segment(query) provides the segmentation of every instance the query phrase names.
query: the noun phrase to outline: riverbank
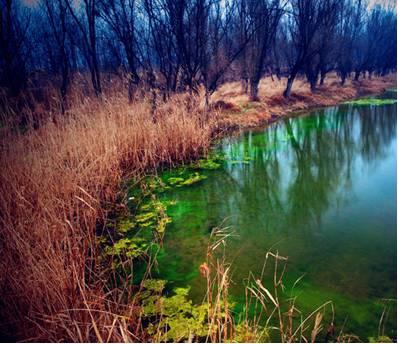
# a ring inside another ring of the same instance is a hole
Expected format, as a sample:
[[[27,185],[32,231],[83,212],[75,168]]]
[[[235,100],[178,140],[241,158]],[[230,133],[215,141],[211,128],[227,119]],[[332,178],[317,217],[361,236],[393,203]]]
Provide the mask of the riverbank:
[[[396,87],[396,74],[392,74],[384,77],[369,79],[362,79],[358,81],[347,80],[346,84],[342,86],[339,78],[335,75],[330,75],[325,81],[323,86],[319,86],[315,92],[311,92],[308,83],[304,80],[300,79],[295,81],[291,97],[288,99],[284,98],[282,94],[285,86],[285,79],[279,80],[275,78],[267,77],[262,79],[259,86],[259,100],[255,102],[251,101],[247,95],[243,93],[241,84],[237,82],[228,83],[223,86],[213,95],[214,107],[222,109],[217,118],[221,128],[234,128],[238,129],[265,125],[287,115],[294,113],[298,113],[319,107],[332,106],[345,101],[368,95],[378,94],[391,87]]]
[[[175,96],[167,103],[158,105],[155,111],[150,100],[143,99],[128,105],[123,90],[109,92],[103,99],[86,98],[81,94],[73,94],[69,111],[64,116],[57,106],[43,108],[42,104],[36,104],[47,116],[38,129],[29,122],[21,133],[6,125],[2,127],[0,166],[0,195],[2,259],[0,263],[0,275],[2,332],[18,340],[71,341],[133,341],[146,338],[136,314],[139,310],[132,301],[121,300],[124,291],[108,289],[107,280],[110,266],[104,266],[97,237],[97,232],[106,229],[110,209],[116,207],[122,211],[125,206],[120,188],[121,182],[127,178],[139,178],[149,171],[194,160],[206,154],[216,133],[224,134],[230,130],[266,124],[290,112],[329,105],[357,97],[365,92],[379,93],[386,88],[395,86],[395,76],[363,81],[340,88],[335,79],[326,80],[326,87],[312,96],[302,81],[296,81],[290,101],[277,94],[284,81],[271,87],[266,80],[260,84],[260,103],[251,103],[239,92],[236,84],[225,84],[213,97],[213,112],[204,119],[199,99],[190,99],[187,95]]]

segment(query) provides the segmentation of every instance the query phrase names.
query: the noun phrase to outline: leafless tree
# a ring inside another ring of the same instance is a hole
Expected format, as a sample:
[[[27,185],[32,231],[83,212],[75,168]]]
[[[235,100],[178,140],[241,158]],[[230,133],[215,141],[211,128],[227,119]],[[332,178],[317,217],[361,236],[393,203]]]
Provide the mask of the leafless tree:
[[[285,3],[283,3],[279,0],[261,0],[259,1],[251,1],[247,3],[247,8],[246,12],[254,24],[255,30],[252,38],[248,46],[248,51],[247,55],[249,67],[248,69],[249,73],[250,95],[252,100],[258,100],[258,87],[260,80],[263,75],[266,62],[276,35],[279,22],[284,12]]]
[[[63,0],[43,0],[42,3],[47,18],[50,25],[53,36],[56,43],[61,67],[62,83],[60,87],[60,91],[62,100],[62,110],[64,111],[65,104],[70,75],[69,60],[68,54],[66,46],[67,34],[67,10],[66,5]]]
[[[314,57],[319,53],[319,44],[316,44],[316,41],[322,28],[328,20],[329,17],[337,15],[338,0],[290,0],[290,36],[294,50],[294,55],[289,68],[289,74],[286,88],[284,92],[285,98],[290,96],[293,83],[297,75],[302,68],[306,68],[306,73],[313,88],[316,83],[314,69]]]
[[[140,62],[138,50],[139,46],[136,35],[137,35],[137,0],[100,0],[99,3],[100,15],[109,26],[123,46],[128,64],[129,74],[129,83],[128,92],[129,100],[132,100],[136,88],[140,80],[138,68]]]
[[[96,18],[98,17],[97,0],[82,0],[83,8],[79,7],[71,0],[64,0],[67,7],[76,24],[77,28],[79,29],[82,36],[85,47],[87,50],[87,60],[90,71],[93,88],[97,96],[101,94],[101,88],[100,71],[97,52]]]
[[[19,4],[12,0],[0,0],[0,85],[7,88],[12,95],[17,95],[21,88],[26,83],[26,72],[27,48],[28,30],[30,25],[31,17],[30,13],[26,9],[22,10]]]

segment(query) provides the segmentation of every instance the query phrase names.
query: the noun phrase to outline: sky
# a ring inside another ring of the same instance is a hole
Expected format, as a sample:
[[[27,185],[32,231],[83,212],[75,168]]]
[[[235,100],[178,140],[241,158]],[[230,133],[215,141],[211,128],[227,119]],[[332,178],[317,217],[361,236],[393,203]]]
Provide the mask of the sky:
[[[374,5],[379,4],[386,7],[395,7],[396,9],[396,0],[368,0],[369,2],[369,8],[372,8]],[[22,3],[29,6],[33,6],[39,1],[37,0],[22,0]]]
[[[372,7],[376,4],[380,4],[386,7],[396,7],[396,0],[370,0],[370,2],[369,6]]]

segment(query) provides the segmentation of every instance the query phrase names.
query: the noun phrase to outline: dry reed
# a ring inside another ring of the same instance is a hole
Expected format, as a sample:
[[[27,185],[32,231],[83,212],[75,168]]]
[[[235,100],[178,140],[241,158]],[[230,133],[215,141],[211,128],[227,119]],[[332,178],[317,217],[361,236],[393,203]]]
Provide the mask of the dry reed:
[[[200,110],[186,111],[186,99],[177,98],[172,102],[159,107],[154,115],[151,111],[151,104],[146,101],[127,104],[124,95],[113,94],[111,98],[95,99],[86,98],[81,102],[76,101],[64,116],[54,111],[36,130],[30,127],[23,134],[6,127],[2,128],[0,167],[0,211],[1,229],[0,234],[2,258],[0,265],[0,287],[1,292],[0,315],[3,320],[1,332],[15,339],[85,341],[109,340],[114,341],[126,339],[121,326],[122,319],[113,315],[121,311],[114,303],[108,303],[103,286],[103,280],[97,260],[98,254],[95,239],[95,230],[107,217],[108,204],[114,203],[119,191],[119,185],[123,177],[140,175],[149,169],[174,164],[198,157],[204,153],[210,144],[211,124],[200,121],[201,115]]]

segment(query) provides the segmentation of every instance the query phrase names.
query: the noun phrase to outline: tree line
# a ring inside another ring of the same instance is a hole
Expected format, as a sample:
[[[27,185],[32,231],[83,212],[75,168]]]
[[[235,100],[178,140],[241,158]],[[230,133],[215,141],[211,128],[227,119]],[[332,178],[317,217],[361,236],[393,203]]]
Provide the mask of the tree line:
[[[337,71],[343,85],[349,77],[356,80],[365,75],[384,75],[396,69],[396,31],[397,21],[395,9],[377,5],[370,8],[366,0],[78,0],[0,0],[0,86],[11,96],[17,95],[26,87],[30,74],[38,71],[57,80],[61,98],[65,102],[74,72],[89,72],[93,91],[98,97],[102,94],[101,73],[110,73],[128,75],[126,91],[131,101],[141,83],[163,95],[165,99],[175,92],[197,92],[204,88],[207,101],[220,84],[228,80],[241,81],[244,91],[256,101],[260,79],[265,75],[287,78],[284,96],[289,98],[296,76],[304,76],[313,91],[324,82],[326,74]]]

